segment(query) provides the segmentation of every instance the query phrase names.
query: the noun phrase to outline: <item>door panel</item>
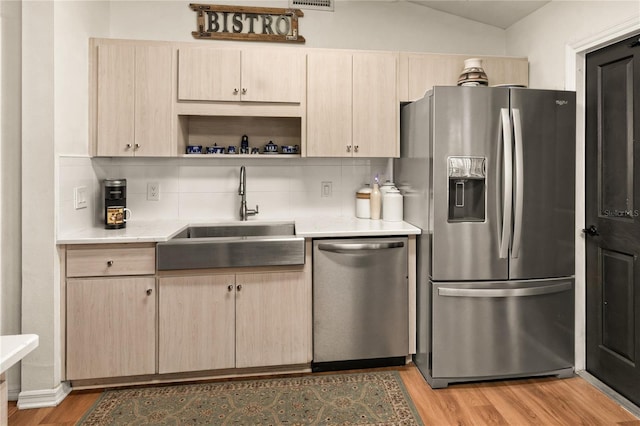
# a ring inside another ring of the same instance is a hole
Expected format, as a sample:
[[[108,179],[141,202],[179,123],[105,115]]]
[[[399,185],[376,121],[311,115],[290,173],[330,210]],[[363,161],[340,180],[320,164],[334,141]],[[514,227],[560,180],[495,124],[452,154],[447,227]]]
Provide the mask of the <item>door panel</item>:
[[[633,267],[634,259],[632,255],[605,250],[601,250],[602,265],[603,309],[602,334],[602,346],[607,349],[632,363],[635,361],[634,340],[634,323],[633,298],[634,294],[633,281]]]
[[[509,106],[508,90],[477,87],[436,87],[433,91],[433,230],[433,262],[432,277],[434,281],[457,280],[508,279],[508,258],[499,258],[500,233],[502,223],[501,210],[502,196],[498,194],[502,177],[503,166],[498,161],[502,138],[500,110]],[[470,222],[461,221],[449,222],[449,198],[448,158],[452,156],[480,157],[485,159],[486,179],[484,183],[485,199],[485,220]],[[475,241],[475,246],[469,243]]]
[[[597,232],[587,236],[586,331],[587,371],[636,404],[640,404],[640,366],[637,362],[640,351],[640,263],[637,258],[640,251],[640,220],[637,202],[640,198],[640,177],[636,165],[639,160],[640,150],[636,149],[640,123],[640,47],[631,43],[638,40],[637,36],[587,55],[586,64],[586,226],[596,226]]]
[[[531,279],[570,276],[574,275],[575,203],[575,116],[576,112],[575,93],[571,92],[513,89],[511,103],[515,127],[518,111],[520,116],[522,139],[522,218],[520,222],[515,208],[513,250],[510,261],[510,279]],[[514,150],[518,152],[518,138],[516,134]],[[516,192],[518,186],[516,178],[514,186]],[[521,232],[516,231],[519,225]],[[520,239],[518,248],[518,235]]]

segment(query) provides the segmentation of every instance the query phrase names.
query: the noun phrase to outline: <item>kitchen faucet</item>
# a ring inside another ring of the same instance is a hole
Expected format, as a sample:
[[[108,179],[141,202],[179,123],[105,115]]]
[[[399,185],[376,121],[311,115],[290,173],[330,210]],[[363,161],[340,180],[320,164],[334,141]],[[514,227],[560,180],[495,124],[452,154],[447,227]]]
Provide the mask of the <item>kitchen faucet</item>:
[[[239,189],[238,194],[241,196],[240,219],[245,222],[248,218],[248,216],[253,216],[259,213],[257,204],[255,210],[251,209],[247,209],[246,196],[246,173],[245,166],[241,166],[240,171],[240,178]]]

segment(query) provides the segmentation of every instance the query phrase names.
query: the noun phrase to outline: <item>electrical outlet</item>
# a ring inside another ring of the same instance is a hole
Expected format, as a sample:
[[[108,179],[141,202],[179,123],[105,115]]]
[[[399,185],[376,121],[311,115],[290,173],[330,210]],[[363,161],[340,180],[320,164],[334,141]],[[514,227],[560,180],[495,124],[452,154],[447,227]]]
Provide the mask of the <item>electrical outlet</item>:
[[[332,182],[330,181],[324,181],[322,182],[321,183],[321,197],[326,198],[332,197]]]
[[[74,187],[74,206],[76,210],[86,208],[88,204],[87,199],[87,187],[85,186]]]
[[[158,182],[151,182],[147,183],[147,200],[150,201],[159,201],[160,197],[160,187]]]

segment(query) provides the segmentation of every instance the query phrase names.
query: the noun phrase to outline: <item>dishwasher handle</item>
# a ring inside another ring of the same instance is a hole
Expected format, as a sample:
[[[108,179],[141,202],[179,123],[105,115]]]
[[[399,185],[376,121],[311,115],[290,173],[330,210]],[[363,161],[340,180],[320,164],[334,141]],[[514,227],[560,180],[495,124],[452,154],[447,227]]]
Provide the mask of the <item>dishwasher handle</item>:
[[[398,241],[396,242],[387,242],[365,243],[321,243],[317,246],[319,250],[335,252],[348,251],[376,250],[387,249],[400,248],[404,247],[404,242]]]
[[[564,282],[545,286],[524,288],[506,289],[485,289],[457,288],[438,288],[438,296],[461,297],[476,297],[487,298],[510,297],[523,297],[557,293],[573,289],[572,288],[572,282]]]

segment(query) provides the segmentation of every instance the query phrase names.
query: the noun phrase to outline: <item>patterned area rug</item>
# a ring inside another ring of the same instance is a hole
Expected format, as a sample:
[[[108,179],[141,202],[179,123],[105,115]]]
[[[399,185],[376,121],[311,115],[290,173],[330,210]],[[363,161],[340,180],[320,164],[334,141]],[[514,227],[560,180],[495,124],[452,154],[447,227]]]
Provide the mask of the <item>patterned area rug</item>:
[[[105,391],[94,406],[78,424],[86,425],[423,425],[409,397],[398,373],[394,371],[324,375],[314,375],[299,377],[167,386]]]

